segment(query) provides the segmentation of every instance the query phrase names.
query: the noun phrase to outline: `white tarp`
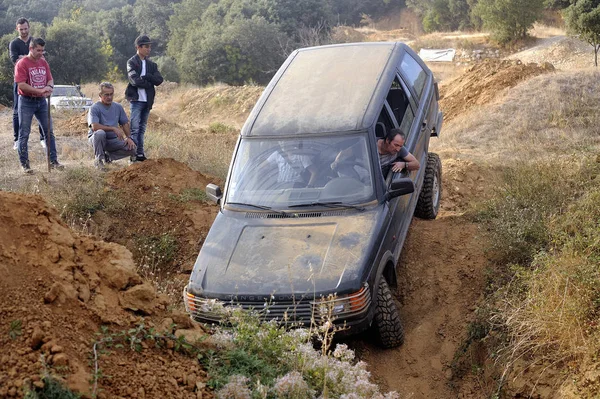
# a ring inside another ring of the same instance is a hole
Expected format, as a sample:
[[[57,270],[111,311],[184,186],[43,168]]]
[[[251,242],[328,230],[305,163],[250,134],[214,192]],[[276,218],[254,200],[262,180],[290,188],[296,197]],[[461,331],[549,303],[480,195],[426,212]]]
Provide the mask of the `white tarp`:
[[[442,61],[449,62],[453,61],[456,51],[456,50],[451,48],[449,49],[421,49],[419,53],[420,58],[425,61],[435,62],[438,61]]]

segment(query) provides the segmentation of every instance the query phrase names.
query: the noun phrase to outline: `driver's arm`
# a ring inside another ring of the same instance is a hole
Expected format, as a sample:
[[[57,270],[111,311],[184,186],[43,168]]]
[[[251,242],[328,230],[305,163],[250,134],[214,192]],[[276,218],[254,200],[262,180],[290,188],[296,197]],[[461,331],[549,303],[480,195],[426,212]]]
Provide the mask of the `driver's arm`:
[[[420,164],[418,160],[409,152],[406,156],[404,156],[402,161],[398,161],[393,163],[391,169],[394,172],[399,172],[405,168],[409,171],[414,171],[420,169]]]

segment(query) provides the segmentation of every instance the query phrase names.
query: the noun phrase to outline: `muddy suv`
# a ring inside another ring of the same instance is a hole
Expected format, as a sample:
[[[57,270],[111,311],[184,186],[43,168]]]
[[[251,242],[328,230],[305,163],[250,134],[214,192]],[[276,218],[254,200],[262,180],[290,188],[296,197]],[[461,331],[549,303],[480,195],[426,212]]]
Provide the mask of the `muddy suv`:
[[[260,312],[265,319],[276,319],[286,324],[301,325],[323,318],[322,309],[333,315],[335,322],[346,327],[343,333],[357,333],[369,328],[384,348],[401,345],[404,335],[399,313],[390,290],[397,286],[396,267],[412,217],[435,218],[438,212],[441,190],[441,165],[438,156],[428,152],[430,137],[439,135],[443,116],[438,107],[438,89],[430,70],[409,47],[401,43],[360,43],[300,49],[291,54],[264,91],[242,129],[232,160],[224,193],[215,185],[207,186],[207,195],[220,204],[220,210],[203,245],[184,293],[186,309],[195,321],[218,322],[221,316],[214,305],[237,306]],[[402,171],[384,176],[379,163],[376,141],[391,129],[399,127],[407,134],[405,146],[422,164],[418,171]],[[351,156],[337,157],[342,152]]]

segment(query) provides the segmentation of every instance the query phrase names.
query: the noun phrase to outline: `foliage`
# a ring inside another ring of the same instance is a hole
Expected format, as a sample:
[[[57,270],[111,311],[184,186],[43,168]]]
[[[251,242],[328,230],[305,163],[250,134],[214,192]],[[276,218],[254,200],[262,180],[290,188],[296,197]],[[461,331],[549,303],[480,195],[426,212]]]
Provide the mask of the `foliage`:
[[[165,81],[174,82],[180,82],[180,75],[178,66],[175,59],[166,55],[153,58],[153,61],[157,63],[158,68]]]
[[[484,28],[490,31],[494,39],[503,44],[522,38],[526,37],[528,31],[536,20],[540,18],[544,5],[544,0],[479,0],[473,9],[473,13],[481,19]]]
[[[225,313],[221,327],[217,328],[211,339],[220,346],[219,352],[209,352],[201,360],[206,366],[211,379],[208,384],[217,390],[216,396],[222,398],[231,398],[232,392],[246,392],[249,397],[304,398],[326,397],[333,398],[357,398],[390,399],[398,397],[395,391],[382,396],[377,386],[369,381],[370,376],[365,363],[355,361],[353,352],[345,344],[338,344],[334,350],[330,350],[332,334],[330,322],[324,321],[310,329],[296,329],[288,330],[273,321],[263,323],[256,314],[237,309],[221,308]],[[321,349],[317,350],[312,343],[316,341],[321,343]]]
[[[13,98],[14,67],[9,56],[8,51],[4,51],[0,53],[0,104],[8,106],[12,106]],[[6,34],[0,38],[0,47],[7,50],[10,42],[14,38],[14,34]]]
[[[406,5],[418,15],[422,17],[423,28],[428,32],[439,31],[450,31],[460,29],[469,29],[474,27],[471,14],[472,4],[472,0],[428,0],[424,1],[418,0],[407,0]]]
[[[544,5],[546,9],[555,10],[562,10],[570,6],[573,2],[572,0],[544,0]]]
[[[140,34],[147,34],[154,42],[153,49],[157,54],[161,54],[166,50],[168,34],[167,22],[169,18],[173,13],[173,2],[169,0],[136,0],[133,9],[135,25]]]
[[[488,202],[486,208],[481,214],[481,220],[488,223],[493,235],[491,251],[495,261],[502,264],[510,263],[519,264],[526,264],[531,262],[539,251],[548,249],[552,238],[549,228],[549,223],[563,212],[565,206],[576,195],[580,192],[582,182],[576,178],[580,172],[585,174],[585,171],[562,165],[558,174],[556,167],[549,167],[545,161],[529,164],[523,164],[504,172],[504,178],[505,184],[497,188],[496,196]],[[581,175],[579,179],[583,180],[585,175]],[[536,175],[536,180],[530,177]],[[557,181],[563,182],[557,185]]]
[[[112,49],[112,52],[109,58],[112,63],[117,66],[121,74],[121,78],[125,80],[126,72],[126,63],[128,59],[135,54],[134,40],[140,34],[132,21],[134,20],[133,9],[132,5],[126,5],[122,7],[92,12],[87,11],[74,13],[73,18],[81,24],[88,27],[103,39],[108,41]]]
[[[178,247],[176,238],[171,233],[165,233],[160,235],[143,235],[136,237],[136,249],[135,254],[138,259],[142,269],[142,274],[155,274],[160,270],[169,270],[169,266],[171,266],[176,256]],[[148,269],[147,273],[144,270]]]
[[[14,33],[14,23],[18,17],[24,16],[30,18],[33,34],[44,37],[48,43],[48,60],[58,83],[81,83],[106,79],[125,78],[126,60],[136,52],[132,42],[140,34],[148,34],[155,42],[152,52],[167,80],[189,82],[203,84],[220,81],[236,84],[248,82],[264,83],[270,79],[287,55],[296,48],[330,43],[331,27],[341,23],[358,24],[364,14],[372,18],[386,17],[388,13],[405,7],[404,0],[180,0],[109,0],[101,2],[90,0],[23,0],[4,0],[0,5],[0,33]],[[0,101],[7,103],[10,99],[9,86],[3,78],[0,89]],[[452,14],[463,15],[463,10],[452,5],[472,0],[436,0],[450,2]],[[436,20],[436,26],[448,26]],[[172,58],[162,58],[167,54]]]
[[[585,40],[594,47],[594,58],[595,66],[598,66],[598,52],[600,49],[600,0],[579,0],[570,6],[566,12],[566,20],[568,28],[573,32],[578,34],[581,38]]]
[[[64,384],[55,377],[48,374],[43,377],[43,388],[27,389],[24,398],[27,399],[79,399],[81,396],[73,392],[63,385]]]
[[[18,319],[17,320],[13,320],[10,324],[9,329],[9,335],[10,339],[15,340],[17,337],[22,335],[22,321]]]
[[[283,60],[279,45],[282,35],[275,25],[268,23],[263,17],[254,17],[250,19],[240,19],[235,21],[230,25],[224,28],[208,25],[189,32],[183,50],[178,59],[178,63],[182,76],[182,81],[199,84],[218,82],[239,85],[251,80],[261,83],[266,83],[277,69]]]
[[[101,44],[96,36],[87,30],[85,26],[71,20],[55,19],[47,31],[46,44],[47,57],[56,84],[77,84],[95,80],[100,76],[104,76],[107,71],[107,57],[101,52]]]
[[[60,210],[62,219],[69,225],[85,225],[88,219],[96,212],[100,210],[105,210],[117,213],[123,210],[125,205],[118,197],[116,193],[106,188],[104,182],[103,177],[88,168],[81,167],[79,168],[68,168],[65,172],[65,176],[64,181],[60,189],[47,193],[46,198]]]
[[[600,325],[598,321],[600,309],[600,209],[597,204],[600,199],[600,165],[594,157],[558,166],[555,160],[531,165],[522,165],[506,175],[504,188],[497,193],[492,219],[489,225],[495,248],[503,248],[502,253],[514,255],[496,260],[502,263],[519,262],[507,268],[510,275],[501,289],[494,294],[490,321],[494,330],[503,334],[502,346],[496,350],[507,370],[518,359],[526,355],[530,362],[542,361],[560,368],[561,364],[588,364],[593,368],[598,366],[597,354],[600,350]],[[577,374],[581,369],[571,368],[571,376],[582,397],[595,387],[579,383]],[[529,176],[529,184],[524,184],[524,176]]]

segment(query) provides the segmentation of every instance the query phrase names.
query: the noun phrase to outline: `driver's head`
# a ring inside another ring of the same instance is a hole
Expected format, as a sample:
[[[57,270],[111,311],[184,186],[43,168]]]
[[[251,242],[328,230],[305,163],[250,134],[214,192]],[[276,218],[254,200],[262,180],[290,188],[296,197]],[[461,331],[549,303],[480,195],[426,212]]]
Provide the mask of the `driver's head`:
[[[392,153],[394,154],[399,152],[405,142],[405,133],[400,129],[391,129],[387,134],[385,138],[386,149],[388,153]]]

